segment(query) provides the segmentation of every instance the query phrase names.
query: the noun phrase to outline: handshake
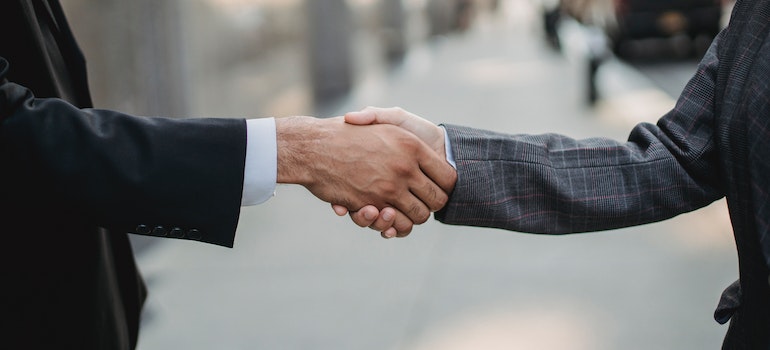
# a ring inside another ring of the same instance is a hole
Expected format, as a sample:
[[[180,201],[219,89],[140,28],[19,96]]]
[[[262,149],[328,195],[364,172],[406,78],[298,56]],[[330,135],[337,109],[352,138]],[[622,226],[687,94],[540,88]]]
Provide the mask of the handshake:
[[[399,108],[379,108],[369,107],[361,111],[348,113],[343,117],[324,119],[297,117],[276,119],[276,132],[278,156],[277,182],[303,185],[316,197],[331,204],[336,214],[342,216],[348,214],[357,225],[379,231],[384,238],[403,237],[410,233],[414,225],[426,222],[432,212],[442,209],[447,202],[457,179],[456,171],[446,158],[444,131],[437,125]]]

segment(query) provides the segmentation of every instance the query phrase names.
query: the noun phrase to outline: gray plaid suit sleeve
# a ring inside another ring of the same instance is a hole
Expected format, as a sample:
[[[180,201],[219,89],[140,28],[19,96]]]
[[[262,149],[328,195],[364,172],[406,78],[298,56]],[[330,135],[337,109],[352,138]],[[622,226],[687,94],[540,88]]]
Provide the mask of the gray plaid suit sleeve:
[[[458,170],[458,181],[447,206],[435,216],[444,223],[494,227],[524,232],[556,234],[602,230],[654,222],[696,209],[726,196],[738,252],[740,280],[726,289],[714,317],[720,323],[731,322],[722,349],[770,349],[770,191],[770,58],[770,0],[737,0],[728,27],[717,37],[672,111],[663,116],[656,125],[640,124],[634,129],[625,143],[604,139],[575,140],[561,135],[510,135],[456,126],[446,126]]]
[[[699,66],[697,73],[688,84],[674,109],[661,118],[656,125],[645,123],[636,126],[625,143],[603,138],[579,140],[556,134],[534,135],[511,135],[459,126],[446,125],[458,172],[458,181],[446,207],[435,215],[443,223],[500,228],[528,233],[560,234],[603,230],[660,221],[704,206],[724,196],[720,183],[714,140],[714,103],[718,37]]]

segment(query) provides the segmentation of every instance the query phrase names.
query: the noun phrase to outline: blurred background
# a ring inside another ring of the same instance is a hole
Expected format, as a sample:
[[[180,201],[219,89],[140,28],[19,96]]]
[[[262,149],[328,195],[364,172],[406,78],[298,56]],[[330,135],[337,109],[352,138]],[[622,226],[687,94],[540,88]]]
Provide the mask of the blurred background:
[[[428,37],[466,28],[476,7],[487,7],[493,0],[476,1],[462,0],[417,0],[395,1],[365,0],[139,0],[128,3],[116,0],[71,0],[63,3],[89,61],[94,98],[104,106],[125,109],[142,113],[175,116],[275,116],[309,114],[319,109],[326,110],[368,74],[401,59],[410,45],[423,41]]]
[[[730,1],[472,0],[67,0],[62,3],[89,63],[89,77],[96,106],[141,115],[183,117],[282,117],[294,115],[334,116],[369,105],[402,107],[438,123],[454,123],[512,133],[556,132],[579,138],[599,136],[623,140],[636,122],[653,122],[670,109],[714,36],[729,21]],[[132,236],[138,262],[151,291],[143,317],[139,349],[641,349],[718,349],[726,330],[711,318],[722,290],[737,277],[737,257],[724,201],[664,222],[627,229],[557,237],[529,235],[490,229],[449,226],[430,220],[405,239],[385,241],[376,233],[357,227],[298,186],[279,186],[275,197],[263,205],[243,208],[234,250],[176,240]]]

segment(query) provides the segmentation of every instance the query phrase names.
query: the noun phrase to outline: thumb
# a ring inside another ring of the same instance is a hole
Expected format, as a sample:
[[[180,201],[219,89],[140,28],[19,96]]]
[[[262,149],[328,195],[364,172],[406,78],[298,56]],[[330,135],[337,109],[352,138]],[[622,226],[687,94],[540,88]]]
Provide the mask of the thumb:
[[[346,113],[344,117],[346,123],[350,124],[359,125],[365,125],[374,124],[377,120],[377,115],[373,112],[368,109],[364,109],[366,110]]]
[[[435,151],[440,154],[445,154],[444,136],[444,132],[441,128],[429,121],[411,113],[399,107],[384,108],[372,107],[368,107],[360,111],[347,113],[344,118],[347,123],[358,125],[381,124],[389,124],[398,126],[412,133],[425,142]]]
[[[371,107],[367,107],[361,111],[349,113],[345,115],[345,120],[347,123],[360,125],[377,124],[389,124],[403,127],[405,122],[413,121],[416,117],[398,107],[385,108]]]

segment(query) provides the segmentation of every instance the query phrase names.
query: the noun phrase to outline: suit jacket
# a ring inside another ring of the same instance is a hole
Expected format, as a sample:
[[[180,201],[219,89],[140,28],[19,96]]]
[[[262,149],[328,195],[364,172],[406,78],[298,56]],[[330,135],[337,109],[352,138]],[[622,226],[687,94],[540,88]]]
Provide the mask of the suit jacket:
[[[647,123],[636,126],[625,143],[600,138],[576,140],[560,135],[509,135],[457,126],[446,126],[457,164],[458,181],[448,204],[437,216],[440,221],[451,224],[493,227],[532,233],[559,234],[593,231],[638,225],[662,220],[697,209],[726,195],[739,255],[740,280],[726,290],[715,315],[718,321],[725,322],[733,316],[724,348],[770,349],[770,147],[770,1],[742,1],[738,0],[728,28],[717,37],[673,109],[653,125]]]
[[[0,196],[0,216],[2,287],[0,294],[0,340],[4,349],[130,349],[136,346],[141,306],[145,298],[145,287],[135,265],[127,233],[184,238],[232,247],[240,208],[246,140],[245,120],[230,119],[173,119],[136,117],[113,111],[91,109],[84,62],[57,0],[9,0],[0,2]]]

